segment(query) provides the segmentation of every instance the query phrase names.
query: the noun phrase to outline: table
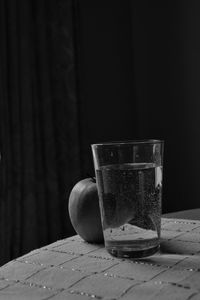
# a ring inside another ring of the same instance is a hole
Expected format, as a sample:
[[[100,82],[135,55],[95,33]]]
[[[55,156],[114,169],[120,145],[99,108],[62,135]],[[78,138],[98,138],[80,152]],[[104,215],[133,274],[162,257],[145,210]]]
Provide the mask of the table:
[[[85,243],[79,236],[67,238],[33,251],[8,263],[0,268],[0,300],[18,300],[31,299],[42,300],[46,299],[59,300],[63,299],[72,300],[98,300],[113,299],[131,300],[168,299],[195,300],[200,299],[200,220],[192,220],[169,218],[162,218],[162,229],[161,252],[150,257],[138,260],[128,259],[120,259],[113,257],[106,252],[103,245]]]
[[[197,209],[192,209],[179,211],[163,214],[164,217],[169,218],[178,218],[183,219],[196,220],[200,220],[200,208],[195,208]]]

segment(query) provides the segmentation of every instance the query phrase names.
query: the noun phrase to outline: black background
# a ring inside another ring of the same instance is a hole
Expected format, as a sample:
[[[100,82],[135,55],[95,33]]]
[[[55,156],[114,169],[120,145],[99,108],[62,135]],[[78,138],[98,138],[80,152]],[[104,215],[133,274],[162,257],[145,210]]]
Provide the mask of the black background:
[[[174,1],[170,3],[154,1],[98,1],[86,0],[79,3],[79,31],[80,53],[79,61],[80,67],[80,89],[82,121],[82,151],[84,155],[85,172],[93,172],[90,144],[101,141],[146,138],[160,138],[165,140],[164,175],[163,212],[167,212],[199,207],[200,197],[199,187],[200,183],[199,169],[200,165],[200,87],[200,5],[198,1]]]

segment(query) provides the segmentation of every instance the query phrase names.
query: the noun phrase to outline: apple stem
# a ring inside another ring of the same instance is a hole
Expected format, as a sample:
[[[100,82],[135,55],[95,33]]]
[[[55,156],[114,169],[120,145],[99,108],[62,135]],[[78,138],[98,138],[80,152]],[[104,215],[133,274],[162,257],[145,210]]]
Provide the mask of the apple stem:
[[[91,178],[94,183],[96,183],[96,177],[92,176],[90,176],[92,175],[87,173],[87,176]]]

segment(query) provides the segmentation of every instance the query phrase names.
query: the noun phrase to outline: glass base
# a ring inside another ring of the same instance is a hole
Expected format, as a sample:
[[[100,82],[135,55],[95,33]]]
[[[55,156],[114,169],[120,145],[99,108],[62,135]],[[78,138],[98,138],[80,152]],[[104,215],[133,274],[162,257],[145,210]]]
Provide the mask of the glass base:
[[[131,247],[123,247],[125,246],[120,247],[119,245],[115,246],[106,246],[106,250],[112,255],[119,258],[142,258],[150,256],[158,252],[160,248],[160,245],[155,246],[147,249],[139,249],[141,250],[134,249]]]

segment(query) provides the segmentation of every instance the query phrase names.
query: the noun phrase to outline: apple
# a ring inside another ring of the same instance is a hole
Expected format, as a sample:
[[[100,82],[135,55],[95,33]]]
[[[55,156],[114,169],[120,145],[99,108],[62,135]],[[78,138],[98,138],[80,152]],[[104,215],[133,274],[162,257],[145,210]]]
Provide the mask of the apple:
[[[92,243],[103,243],[103,233],[100,214],[99,201],[96,182],[94,178],[87,178],[78,182],[73,188],[70,193],[68,207],[70,220],[77,234],[78,234],[86,241]]]

